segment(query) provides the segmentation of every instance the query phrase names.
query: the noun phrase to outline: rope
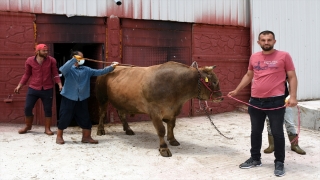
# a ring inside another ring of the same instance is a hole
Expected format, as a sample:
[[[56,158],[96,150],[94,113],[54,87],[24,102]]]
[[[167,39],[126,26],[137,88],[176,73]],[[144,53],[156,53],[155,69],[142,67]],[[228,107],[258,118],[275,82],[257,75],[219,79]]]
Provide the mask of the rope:
[[[234,139],[232,137],[228,137],[226,136],[222,133],[221,132],[216,126],[213,122],[211,118],[209,112],[208,114],[207,108],[204,108],[204,110],[207,116],[210,121],[210,122],[221,136],[225,137],[227,139],[231,139],[229,140]]]
[[[233,139],[232,137],[228,137],[221,133],[221,132],[216,126],[213,122],[210,116],[210,115],[207,110],[208,109],[208,105],[207,107],[203,106],[202,108],[203,102],[200,101],[201,97],[200,99],[201,87],[201,82],[211,93],[210,98],[211,100],[211,97],[214,91],[209,88],[211,87],[208,87],[206,83],[205,84],[201,78],[201,75],[199,69],[198,70],[198,65],[196,61],[194,61],[191,66],[191,67],[195,67],[197,69],[198,73],[198,96],[200,109],[203,109],[205,112],[207,116],[211,123],[220,135],[228,139]]]
[[[86,58],[82,58],[88,61],[96,62],[101,63],[107,64],[111,64],[114,62],[107,62],[93,59]],[[125,66],[129,66],[134,67],[134,65],[128,64],[123,64],[119,63],[119,65]]]
[[[286,105],[276,108],[274,108],[266,109],[257,107],[245,102],[235,98],[229,95],[225,96],[228,97],[242,103],[255,108],[257,109],[264,110],[274,110],[284,108],[286,108]],[[298,125],[297,136],[291,141],[290,142],[290,143],[294,143],[296,145],[298,142],[300,131],[300,109],[298,105],[295,107],[297,107],[298,113]]]
[[[267,109],[257,107],[250,104],[237,99],[229,95],[225,96],[228,97],[242,103],[255,108],[261,110],[275,110],[283,108],[287,107],[285,105],[280,107]]]

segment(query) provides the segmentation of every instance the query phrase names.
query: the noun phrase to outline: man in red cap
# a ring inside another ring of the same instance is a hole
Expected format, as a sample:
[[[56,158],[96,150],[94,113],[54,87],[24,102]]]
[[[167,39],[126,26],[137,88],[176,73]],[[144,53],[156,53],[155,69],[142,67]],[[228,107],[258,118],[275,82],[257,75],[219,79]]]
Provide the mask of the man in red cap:
[[[44,44],[40,44],[36,46],[36,55],[28,58],[25,63],[25,72],[18,85],[13,91],[18,94],[23,85],[25,85],[28,81],[30,79],[28,90],[26,98],[25,110],[25,116],[26,126],[18,131],[20,135],[25,133],[32,128],[32,123],[34,117],[32,111],[38,99],[40,98],[43,104],[45,115],[45,133],[48,135],[53,135],[54,133],[50,130],[50,126],[52,121],[52,108],[53,92],[54,82],[59,85],[59,91],[62,91],[62,86],[58,71],[57,66],[56,60],[52,57],[48,55],[48,47]]]

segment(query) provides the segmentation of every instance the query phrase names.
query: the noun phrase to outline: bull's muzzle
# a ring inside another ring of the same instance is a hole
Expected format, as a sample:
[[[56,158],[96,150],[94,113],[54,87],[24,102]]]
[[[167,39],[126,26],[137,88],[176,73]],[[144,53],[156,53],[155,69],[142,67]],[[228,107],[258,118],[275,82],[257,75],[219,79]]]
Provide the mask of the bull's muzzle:
[[[219,91],[214,93],[214,98],[211,100],[214,102],[220,102],[224,99],[221,92]]]

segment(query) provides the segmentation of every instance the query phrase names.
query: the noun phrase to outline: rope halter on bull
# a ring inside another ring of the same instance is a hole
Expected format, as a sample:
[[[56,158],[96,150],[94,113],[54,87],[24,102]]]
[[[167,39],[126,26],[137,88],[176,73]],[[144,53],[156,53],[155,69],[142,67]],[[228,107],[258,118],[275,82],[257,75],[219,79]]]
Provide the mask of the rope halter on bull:
[[[208,83],[205,82],[203,78],[201,78],[201,74],[198,68],[198,65],[196,61],[194,61],[191,65],[190,67],[195,67],[197,69],[198,75],[198,94],[197,99],[198,97],[200,109],[203,109],[205,112],[207,116],[211,123],[217,131],[219,134],[228,139],[233,139],[232,137],[228,137],[221,133],[221,132],[216,126],[213,122],[208,111],[207,110],[208,108],[207,101],[205,101],[207,106],[205,107],[204,103],[202,102],[200,97],[201,89],[201,83],[211,92],[210,96],[210,100],[212,100],[212,96],[214,92],[218,92],[219,91],[214,91],[210,88]]]

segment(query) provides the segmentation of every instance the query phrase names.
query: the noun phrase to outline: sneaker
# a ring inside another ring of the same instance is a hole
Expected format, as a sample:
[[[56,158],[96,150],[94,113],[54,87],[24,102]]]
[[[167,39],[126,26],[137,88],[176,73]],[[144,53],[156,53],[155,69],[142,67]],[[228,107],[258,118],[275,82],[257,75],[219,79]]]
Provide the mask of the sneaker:
[[[280,177],[285,175],[284,164],[282,162],[278,161],[276,161],[275,164],[275,168],[274,172],[275,176],[276,176]]]
[[[262,166],[262,164],[260,160],[256,161],[258,160],[253,160],[251,156],[248,160],[238,166],[243,169],[248,169],[255,166]]]

